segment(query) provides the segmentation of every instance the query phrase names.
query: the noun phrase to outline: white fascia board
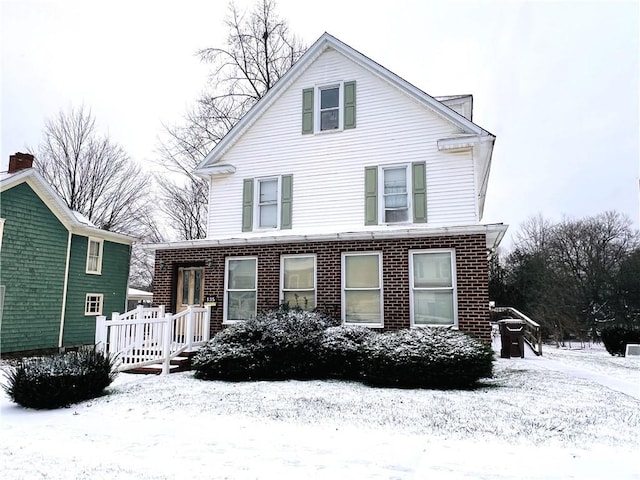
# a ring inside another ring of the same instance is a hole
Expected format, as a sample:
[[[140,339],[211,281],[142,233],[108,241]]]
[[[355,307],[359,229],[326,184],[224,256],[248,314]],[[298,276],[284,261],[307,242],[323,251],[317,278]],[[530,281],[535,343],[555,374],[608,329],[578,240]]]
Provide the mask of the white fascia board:
[[[260,245],[280,243],[344,241],[355,240],[379,240],[462,235],[485,234],[487,239],[487,249],[496,248],[506,232],[508,225],[500,224],[494,224],[482,225],[474,225],[443,227],[417,228],[387,228],[376,230],[328,233],[293,234],[278,234],[268,235],[242,234],[235,237],[215,238],[151,244],[146,244],[145,248],[153,251],[158,250],[189,248],[200,248],[224,246],[251,245]]]
[[[211,176],[218,176],[234,174],[236,170],[236,167],[230,164],[223,164],[219,165],[214,165],[209,167],[205,167],[197,170],[193,173],[203,178],[207,178]]]
[[[283,93],[326,48],[332,48],[374,74],[390,83],[418,101],[434,110],[440,115],[448,119],[465,131],[479,135],[490,135],[488,132],[418,88],[331,35],[325,32],[285,74],[264,97],[259,100],[215,146],[193,172],[198,175],[207,175],[204,171],[218,161],[222,156],[242,135],[245,130]]]

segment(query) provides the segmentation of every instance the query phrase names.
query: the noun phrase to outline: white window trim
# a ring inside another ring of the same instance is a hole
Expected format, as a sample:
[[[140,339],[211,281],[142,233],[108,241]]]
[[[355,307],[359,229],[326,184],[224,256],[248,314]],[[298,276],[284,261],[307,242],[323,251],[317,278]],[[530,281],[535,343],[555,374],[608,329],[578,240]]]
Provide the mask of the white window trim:
[[[397,164],[387,164],[378,166],[378,208],[379,216],[378,220],[380,225],[392,225],[413,224],[413,210],[412,206],[413,194],[413,186],[412,169],[410,163],[401,163]],[[385,222],[384,174],[384,170],[402,168],[404,167],[406,172],[407,192],[407,222]]]
[[[287,255],[282,255],[280,263],[280,303],[283,304],[285,296],[284,279],[284,275],[285,271],[284,266],[285,260],[289,258],[313,258],[314,271],[313,278],[313,289],[315,297],[315,307],[317,307],[317,258],[316,254],[289,254]],[[288,289],[288,291],[295,291],[295,289]],[[297,289],[301,291],[309,289]]]
[[[223,324],[231,324],[240,323],[242,320],[228,320],[228,293],[229,265],[230,261],[241,260],[247,260],[251,259],[255,260],[255,289],[234,289],[231,291],[255,291],[256,295],[256,311],[253,312],[255,317],[257,313],[258,279],[258,256],[241,256],[239,257],[226,257],[225,260],[224,287],[223,314]]]
[[[104,240],[92,237],[88,237],[87,242],[86,272],[88,274],[97,275],[101,275],[102,264],[103,260],[103,256]],[[91,242],[99,243],[98,267],[97,270],[90,270],[89,265],[90,267],[90,246]]]
[[[341,255],[341,320],[344,325],[358,325],[371,328],[384,328],[384,304],[383,281],[383,259],[382,252],[378,251],[368,251],[366,252],[343,252]],[[372,256],[377,254],[378,258],[379,287],[376,289],[352,289],[355,290],[379,290],[380,294],[380,323],[346,322],[346,277],[345,273],[346,257],[353,256]]]
[[[424,249],[420,250],[409,250],[409,280],[410,302],[410,328],[434,327],[458,329],[458,311],[457,288],[456,259],[456,254],[455,249]],[[453,304],[453,324],[444,325],[438,324],[416,324],[414,320],[414,263],[413,258],[415,254],[436,254],[439,253],[450,253],[451,265],[452,287],[443,287],[425,288],[420,290],[427,290],[431,291],[438,290],[452,290],[453,294],[452,298]]]
[[[87,293],[85,297],[85,316],[95,316],[102,315],[104,298],[104,294],[92,293]],[[98,299],[98,312],[93,312],[88,310],[89,297],[94,297]]]
[[[2,248],[3,232],[4,228],[5,220],[4,218],[0,218],[0,252]]]
[[[319,134],[326,134],[334,132],[339,132],[344,130],[344,81],[335,82],[324,84],[316,85],[314,91],[314,133]],[[338,87],[339,91],[338,106],[338,117],[339,121],[338,125],[338,129],[325,130],[321,130],[321,90]]]
[[[255,225],[254,231],[268,231],[280,229],[281,223],[281,182],[282,184],[281,176],[273,176],[269,177],[263,177],[255,178],[254,183],[254,192],[255,206],[253,214],[253,225]],[[260,182],[268,181],[272,181],[277,180],[276,203],[276,227],[260,227]]]

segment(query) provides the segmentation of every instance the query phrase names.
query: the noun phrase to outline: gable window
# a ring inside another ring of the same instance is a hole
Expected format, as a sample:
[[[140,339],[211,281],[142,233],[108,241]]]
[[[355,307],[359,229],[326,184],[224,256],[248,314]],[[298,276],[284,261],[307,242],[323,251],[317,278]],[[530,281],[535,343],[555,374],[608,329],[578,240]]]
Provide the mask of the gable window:
[[[383,327],[382,288],[382,254],[378,252],[364,253],[342,253],[342,316],[344,323],[376,327]]]
[[[89,237],[88,240],[87,252],[86,267],[86,273],[91,274],[101,274],[102,261],[103,249],[103,240]]]
[[[409,223],[426,223],[426,178],[424,161],[411,164],[365,167],[365,225]]]
[[[336,86],[322,87],[318,88],[319,94],[319,103],[320,129],[321,131],[341,129],[340,114],[340,109],[341,85],[334,85]]]
[[[302,105],[303,109],[302,124],[302,134],[310,134],[324,132],[345,130],[355,128],[356,124],[356,81],[348,81],[317,86],[303,90]]]
[[[410,299],[411,321],[412,326],[457,326],[457,310],[455,268],[455,252],[451,250],[429,250],[425,251],[410,251]]]
[[[96,315],[102,315],[103,303],[103,294],[87,293],[85,300],[85,316]]]
[[[243,179],[242,232],[265,229],[292,229],[292,175],[282,175],[273,177]]]
[[[291,307],[298,307],[308,311],[313,310],[316,306],[316,259],[315,255],[290,255],[281,257],[281,303],[287,304]]]
[[[227,258],[225,266],[225,305],[223,323],[229,323],[243,321],[256,316],[257,310],[257,258],[253,257],[240,257],[238,258]]]

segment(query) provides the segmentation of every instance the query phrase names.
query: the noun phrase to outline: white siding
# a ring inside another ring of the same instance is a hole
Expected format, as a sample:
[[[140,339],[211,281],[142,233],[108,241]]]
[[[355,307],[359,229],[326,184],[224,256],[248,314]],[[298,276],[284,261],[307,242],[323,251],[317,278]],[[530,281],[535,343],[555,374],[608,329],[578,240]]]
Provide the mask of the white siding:
[[[461,133],[460,129],[413,100],[378,77],[350,61],[334,50],[327,50],[285,91],[226,153],[219,163],[232,164],[237,168],[234,174],[212,179],[210,194],[208,237],[235,235],[241,232],[241,212],[243,179],[263,176],[293,174],[293,213],[291,234],[320,228],[330,224],[331,230],[360,231],[368,229],[364,225],[364,166],[421,161],[426,161],[428,221],[432,226],[473,224],[477,222],[472,152],[447,153],[438,151],[436,143],[438,139]],[[302,89],[316,85],[349,80],[356,80],[356,129],[312,135],[301,135],[302,108]]]

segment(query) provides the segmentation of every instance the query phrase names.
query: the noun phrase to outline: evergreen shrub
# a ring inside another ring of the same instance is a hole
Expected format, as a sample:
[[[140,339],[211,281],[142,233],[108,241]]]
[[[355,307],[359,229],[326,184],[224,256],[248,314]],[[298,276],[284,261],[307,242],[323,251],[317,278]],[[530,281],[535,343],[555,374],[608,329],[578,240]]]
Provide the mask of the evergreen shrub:
[[[601,332],[601,338],[608,353],[613,356],[624,356],[625,354],[627,344],[640,344],[640,327],[636,326],[618,325],[612,325],[604,328]]]
[[[256,317],[233,325],[220,332],[202,348],[194,358],[192,364],[197,378],[208,379],[244,380],[257,379],[316,378],[320,376],[319,351],[324,331],[333,323],[330,318],[319,312],[310,312],[297,308],[283,306],[278,309],[262,313]]]
[[[380,386],[412,388],[472,388],[480,378],[492,377],[494,354],[492,349],[479,340],[459,331],[442,328],[416,328],[418,329],[394,331],[372,336],[362,347],[366,360],[363,364],[363,381],[371,385]]]
[[[3,387],[12,401],[24,407],[38,409],[52,409],[67,406],[74,403],[100,396],[105,388],[110,385],[117,375],[114,365],[114,360],[102,353],[94,350],[84,350],[76,352],[71,352],[46,357],[23,359],[15,367],[8,367],[7,382]]]
[[[360,326],[342,326],[329,327],[325,331],[320,346],[320,360],[323,374],[328,377],[355,380],[360,378],[363,363],[362,350],[363,344],[367,342],[371,337],[377,335],[371,329]]]

